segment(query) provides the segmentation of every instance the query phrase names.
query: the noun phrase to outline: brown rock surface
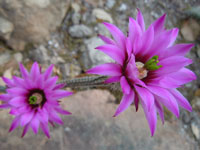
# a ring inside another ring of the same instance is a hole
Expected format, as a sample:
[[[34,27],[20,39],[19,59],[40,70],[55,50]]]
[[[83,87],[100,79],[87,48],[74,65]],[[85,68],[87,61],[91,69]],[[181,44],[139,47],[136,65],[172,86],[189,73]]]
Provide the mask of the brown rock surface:
[[[60,1],[54,0],[17,0],[11,1],[13,0],[0,0],[0,15],[9,21],[11,21],[14,26],[14,30],[11,36],[9,37],[8,42],[9,46],[10,46],[14,49],[18,50],[22,50],[27,43],[31,43],[33,44],[37,43],[41,43],[49,38],[51,32],[55,30],[61,23],[66,13],[69,6],[70,0],[58,0]]]
[[[190,139],[186,133],[181,128],[179,121],[177,120],[171,123],[165,122],[164,127],[159,119],[157,129],[155,136],[151,138],[149,129],[142,109],[136,113],[134,107],[131,107],[126,111],[116,118],[112,117],[117,106],[113,102],[114,98],[108,91],[95,90],[91,90],[78,93],[62,101],[63,107],[74,114],[70,116],[63,116],[64,124],[63,126],[57,126],[51,129],[51,139],[48,140],[41,132],[37,135],[34,135],[30,130],[24,138],[20,138],[21,132],[19,128],[10,134],[7,131],[11,122],[11,118],[8,114],[8,110],[0,111],[0,150],[20,150],[22,149],[27,150],[77,150],[81,149],[82,150],[170,150],[194,150],[198,149],[195,142]]]

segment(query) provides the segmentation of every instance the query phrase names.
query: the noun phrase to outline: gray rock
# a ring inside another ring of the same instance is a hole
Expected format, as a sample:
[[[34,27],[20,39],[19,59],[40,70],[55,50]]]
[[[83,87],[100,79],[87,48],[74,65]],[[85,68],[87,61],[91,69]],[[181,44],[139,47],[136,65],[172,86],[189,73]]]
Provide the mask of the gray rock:
[[[74,25],[81,23],[80,22],[81,17],[80,13],[76,12],[75,11],[72,15],[72,21]]]
[[[0,54],[0,65],[4,65],[6,63],[10,60],[11,56],[9,52],[4,52],[6,53]]]
[[[38,48],[31,51],[30,50],[30,54],[29,54],[31,59],[34,61],[36,61],[40,63],[43,63],[48,62],[48,61],[50,58],[48,54],[48,50],[42,45],[41,44]]]
[[[106,5],[106,7],[110,9],[115,5],[116,1],[117,0],[107,0]]]
[[[106,27],[101,23],[98,23],[96,27],[95,25],[95,29],[97,33],[105,36],[110,37],[110,33]]]
[[[10,36],[14,29],[14,25],[9,21],[4,18],[0,17],[0,37],[2,37],[6,40],[7,40],[11,37]]]
[[[200,138],[200,132],[198,126],[196,124],[192,123],[191,126],[192,131],[196,139],[199,140]]]
[[[15,60],[19,63],[22,62],[23,58],[23,55],[22,54],[18,52],[19,53],[15,53],[14,56]]]
[[[0,0],[0,4],[1,8],[0,15],[2,16],[6,16],[11,21],[15,28],[14,32],[11,34],[10,38],[7,42],[13,49],[22,50],[23,50],[25,46],[27,43],[40,44],[48,40],[51,32],[56,30],[58,26],[60,26],[61,23],[70,5],[70,0],[58,0],[60,1],[54,0],[14,0],[16,1],[8,0]],[[11,26],[10,24],[10,30],[12,27]]]
[[[72,37],[76,38],[80,38],[87,37],[91,36],[93,32],[92,31],[90,28],[85,25],[81,24],[82,25],[75,25],[70,27],[69,29],[69,33]]]
[[[109,62],[113,62],[113,60],[108,56],[102,52],[95,49],[96,47],[104,44],[104,43],[100,38],[96,37],[93,37],[89,39],[84,41],[85,45],[86,45],[86,49],[88,53],[90,59],[92,63],[92,66],[94,66],[105,63]]]
[[[111,22],[109,23],[113,23],[113,20],[110,14],[105,11],[104,10],[99,8],[95,8],[92,13],[96,18],[97,20]]]
[[[122,3],[118,9],[119,11],[123,12],[127,10],[127,5],[123,3]]]

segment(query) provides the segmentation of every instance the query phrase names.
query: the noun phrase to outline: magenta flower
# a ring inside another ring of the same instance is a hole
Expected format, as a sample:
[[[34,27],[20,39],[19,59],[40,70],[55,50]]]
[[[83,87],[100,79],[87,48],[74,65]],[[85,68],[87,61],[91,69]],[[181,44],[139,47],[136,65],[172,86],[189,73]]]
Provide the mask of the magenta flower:
[[[113,40],[101,35],[99,36],[106,44],[95,48],[108,55],[115,60],[115,63],[108,63],[100,65],[88,70],[88,73],[93,74],[106,75],[111,77],[105,83],[120,82],[123,95],[122,99],[114,115],[115,117],[128,108],[128,106],[134,102],[137,111],[139,101],[141,104],[144,111],[151,131],[151,135],[153,136],[156,128],[157,120],[157,113],[159,114],[162,121],[164,124],[164,118],[163,105],[167,108],[177,117],[179,117],[179,106],[191,112],[192,108],[189,103],[176,88],[180,87],[184,84],[196,79],[195,73],[184,67],[192,63],[193,61],[183,56],[193,47],[193,44],[178,44],[174,45],[174,42],[178,34],[178,29],[174,28],[167,31],[164,27],[165,15],[162,16],[154,22],[145,31],[145,26],[142,14],[138,8],[138,12],[136,20],[129,18],[129,30],[127,38],[114,24],[104,23],[104,24],[110,32],[114,39]]]
[[[22,78],[17,77],[13,75],[13,79],[9,79],[4,77],[2,77],[7,86],[7,93],[0,95],[0,100],[4,101],[4,104],[0,105],[0,108],[10,108],[10,114],[16,116],[12,123],[9,132],[13,131],[16,127],[20,126],[25,128],[24,129],[22,134],[22,138],[31,127],[33,131],[36,135],[40,126],[48,138],[50,137],[48,123],[54,125],[53,123],[63,124],[61,119],[58,114],[58,113],[66,115],[72,114],[67,111],[62,109],[59,103],[58,99],[71,95],[73,93],[59,89],[63,87],[63,84],[56,84],[58,78],[57,76],[51,77],[52,72],[53,68],[53,64],[43,73],[41,73],[41,69],[36,62],[32,66],[30,73],[26,70],[22,64],[20,64],[20,69]]]

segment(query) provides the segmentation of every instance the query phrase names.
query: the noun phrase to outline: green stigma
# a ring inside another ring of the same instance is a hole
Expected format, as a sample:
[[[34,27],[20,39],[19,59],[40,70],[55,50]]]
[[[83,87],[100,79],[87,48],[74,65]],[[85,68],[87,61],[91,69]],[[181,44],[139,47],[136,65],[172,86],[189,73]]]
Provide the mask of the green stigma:
[[[158,69],[162,67],[162,65],[156,65],[159,63],[158,56],[156,55],[154,56],[145,63],[144,67],[148,70],[149,70],[153,71]]]
[[[29,104],[32,104],[33,105],[37,103],[37,97],[35,96],[30,96],[29,99]]]

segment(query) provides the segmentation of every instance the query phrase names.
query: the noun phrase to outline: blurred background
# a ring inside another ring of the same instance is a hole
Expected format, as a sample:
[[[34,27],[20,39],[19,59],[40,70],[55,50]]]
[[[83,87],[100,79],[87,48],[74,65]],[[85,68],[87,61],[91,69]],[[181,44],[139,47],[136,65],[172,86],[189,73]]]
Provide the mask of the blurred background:
[[[177,119],[167,111],[165,113],[166,122],[163,126],[158,119],[157,130],[153,138],[151,137],[149,128],[141,107],[137,113],[133,106],[116,118],[112,117],[117,107],[117,96],[107,90],[93,89],[80,92],[68,98],[62,100],[62,104],[63,108],[71,111],[73,115],[69,116],[62,116],[64,122],[63,126],[56,125],[55,127],[51,127],[51,138],[47,139],[44,134],[40,131],[38,135],[34,135],[30,130],[24,138],[20,138],[22,129],[18,127],[13,133],[7,133],[13,118],[8,114],[9,110],[0,110],[0,150],[80,150],[170,150],[200,150],[200,82],[199,77],[200,71],[200,0],[139,0],[56,0],[0,0],[0,76],[4,76],[10,78],[14,75],[20,75],[17,63],[22,62],[28,69],[35,60],[44,68],[51,64],[55,64],[54,73],[59,75],[60,79],[76,77],[95,65],[111,61],[111,59],[99,51],[94,50],[95,47],[104,44],[98,37],[99,34],[110,36],[106,28],[100,23],[104,21],[116,24],[125,34],[127,31],[129,15],[135,18],[137,12],[136,8],[140,8],[144,16],[146,27],[154,20],[165,13],[167,14],[166,25],[167,28],[177,27],[180,28],[177,43],[195,43],[195,45],[187,56],[192,59],[194,63],[188,67],[193,70],[199,78],[196,81],[189,83],[179,90],[189,99],[194,111],[190,113],[182,109],[180,119]],[[0,85],[4,85],[3,81],[0,78]]]

